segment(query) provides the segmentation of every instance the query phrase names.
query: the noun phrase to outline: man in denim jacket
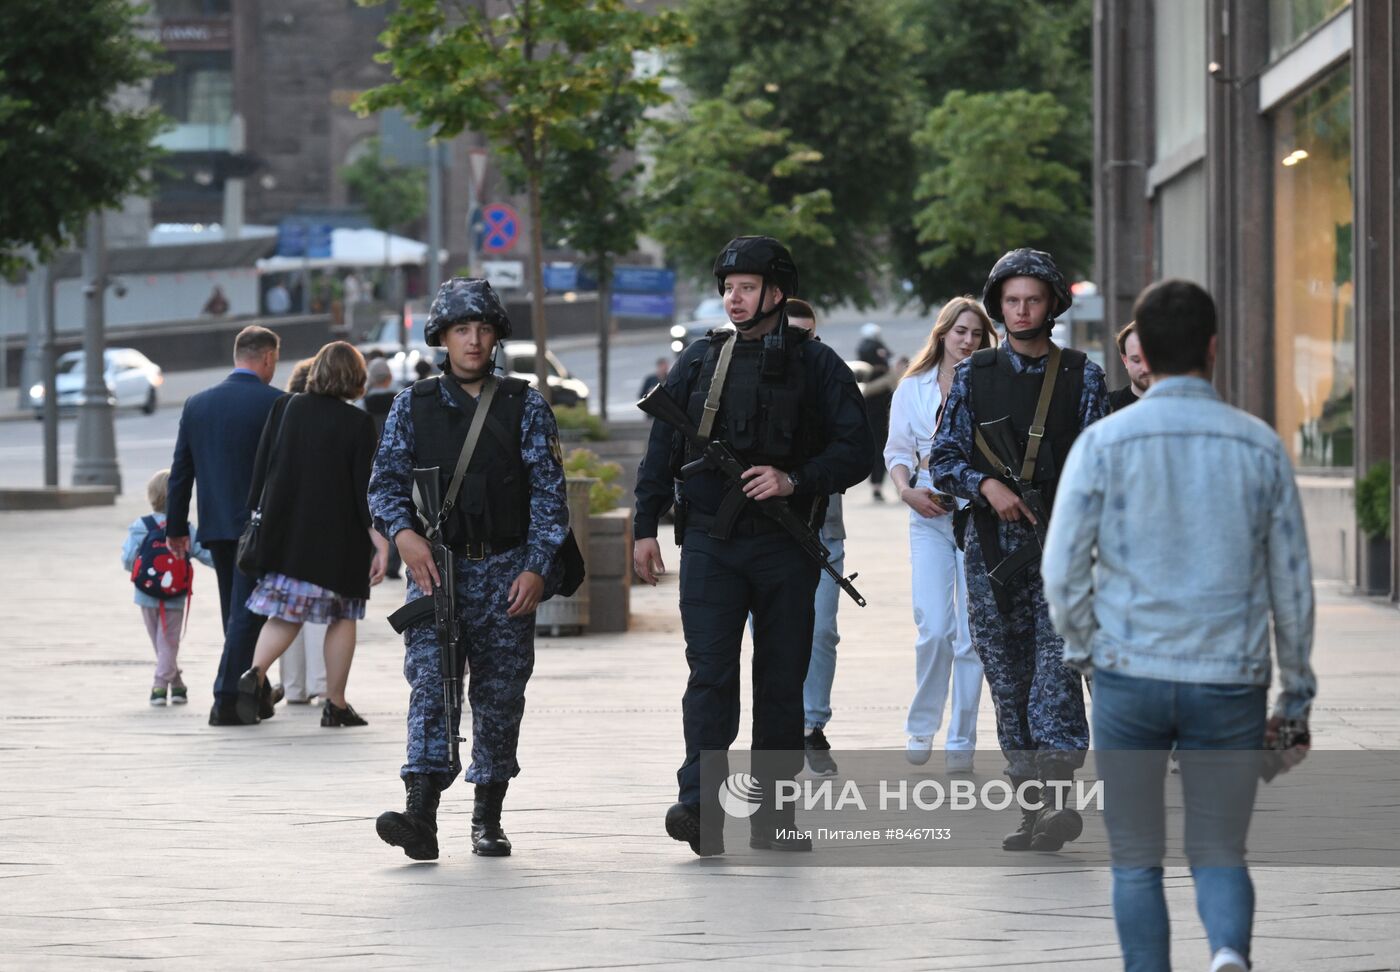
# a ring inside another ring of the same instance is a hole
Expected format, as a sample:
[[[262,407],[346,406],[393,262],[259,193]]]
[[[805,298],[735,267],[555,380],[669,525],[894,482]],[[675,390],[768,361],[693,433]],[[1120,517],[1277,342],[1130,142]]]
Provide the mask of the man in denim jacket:
[[[1140,347],[1156,377],[1140,403],[1085,430],[1071,451],[1058,490],[1041,568],[1052,619],[1065,640],[1065,663],[1094,675],[1093,737],[1105,786],[1104,810],[1114,862],[1114,908],[1127,970],[1170,970],[1168,917],[1162,887],[1163,783],[1168,752],[1174,743],[1180,753],[1186,814],[1186,847],[1216,972],[1248,969],[1254,891],[1244,862],[1244,844],[1258,780],[1258,750],[1285,725],[1304,733],[1316,683],[1310,664],[1315,608],[1304,525],[1290,461],[1275,432],[1262,422],[1222,402],[1209,381],[1217,348],[1215,304],[1203,289],[1186,281],[1167,279],[1145,290],[1134,308]],[[1281,686],[1271,719],[1266,717],[1272,620]],[[1285,753],[1285,766],[1297,763],[1305,746]]]

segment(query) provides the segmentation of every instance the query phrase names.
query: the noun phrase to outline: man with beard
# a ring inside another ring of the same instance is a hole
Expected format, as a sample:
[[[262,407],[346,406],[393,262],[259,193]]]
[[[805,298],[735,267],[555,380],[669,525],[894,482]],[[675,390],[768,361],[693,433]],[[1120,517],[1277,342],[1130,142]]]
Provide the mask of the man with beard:
[[[1116,340],[1121,359],[1129,379],[1129,384],[1109,394],[1109,412],[1117,412],[1136,402],[1146,393],[1152,382],[1152,371],[1143,355],[1136,328],[1136,322],[1131,322],[1118,332]]]

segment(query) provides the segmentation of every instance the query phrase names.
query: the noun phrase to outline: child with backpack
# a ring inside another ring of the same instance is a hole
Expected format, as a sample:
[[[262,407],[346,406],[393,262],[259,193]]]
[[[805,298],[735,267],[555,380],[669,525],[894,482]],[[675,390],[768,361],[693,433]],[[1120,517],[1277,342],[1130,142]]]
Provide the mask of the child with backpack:
[[[165,532],[165,514],[169,469],[162,469],[147,483],[147,497],[153,512],[134,521],[130,526],[122,552],[123,568],[128,571],[135,589],[134,601],[139,606],[156,654],[156,669],[149,701],[152,706],[185,704],[189,699],[176,660],[192,582],[193,570],[190,558],[174,556],[168,549]],[[191,528],[191,555],[207,566],[212,566],[212,555],[199,544]]]

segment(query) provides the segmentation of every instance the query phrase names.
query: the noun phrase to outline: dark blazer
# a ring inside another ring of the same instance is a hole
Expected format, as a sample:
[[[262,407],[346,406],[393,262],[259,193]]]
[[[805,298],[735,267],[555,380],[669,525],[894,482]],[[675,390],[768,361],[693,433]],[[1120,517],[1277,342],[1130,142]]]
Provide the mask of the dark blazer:
[[[377,439],[372,416],[347,402],[322,394],[308,393],[280,398],[269,414],[258,452],[248,498],[249,507],[257,506],[266,478],[267,490],[262,499],[259,570],[276,572],[326,588],[345,597],[367,598],[373,548],[369,535],[368,483]]]
[[[222,382],[189,398],[184,405],[171,467],[167,499],[167,536],[188,536],[191,489],[198,480],[198,522],[201,542],[238,539],[248,519],[247,495],[259,439],[269,411],[281,393],[251,373],[235,371]]]

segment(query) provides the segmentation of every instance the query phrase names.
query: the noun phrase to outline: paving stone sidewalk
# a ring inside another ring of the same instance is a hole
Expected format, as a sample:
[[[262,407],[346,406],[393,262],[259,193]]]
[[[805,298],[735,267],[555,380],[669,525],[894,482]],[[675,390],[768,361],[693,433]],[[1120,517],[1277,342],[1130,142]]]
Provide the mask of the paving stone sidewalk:
[[[444,796],[440,862],[415,865],[376,838],[372,819],[402,801],[399,778],[407,697],[400,645],[383,619],[402,597],[401,581],[375,589],[348,693],[371,725],[360,730],[321,730],[315,709],[285,705],[261,727],[218,729],[205,725],[218,648],[218,601],[212,571],[201,570],[181,660],[192,693],[189,707],[153,710],[146,701],[153,658],[118,557],[126,523],[143,511],[134,486],[115,508],[0,515],[6,554],[0,562],[0,652],[7,670],[0,696],[0,967],[19,969],[231,969],[286,962],[307,968],[475,968],[537,970],[598,968],[1119,969],[1106,871],[1067,864],[1062,868],[755,868],[696,858],[661,832],[681,751],[679,703],[685,679],[676,602],[674,550],[666,549],[671,574],[658,589],[634,590],[634,627],[627,635],[540,640],[522,739],[522,774],[510,788],[505,821],[517,853],[508,859],[474,859],[466,848],[471,800],[460,782]],[[899,748],[913,673],[905,515],[854,490],[848,502],[848,563],[871,607],[844,606],[831,738],[839,748]],[[1400,870],[1258,868],[1255,959],[1258,970],[1400,970]],[[1313,724],[1320,748],[1400,748],[1400,611],[1323,587],[1316,658],[1322,689]],[[1187,874],[1177,869],[1168,876],[1177,969],[1209,966]],[[979,729],[983,748],[994,745],[994,722],[985,694]],[[1000,770],[988,752],[979,754],[978,776],[989,778]],[[141,484],[151,470],[128,469],[127,482]]]

